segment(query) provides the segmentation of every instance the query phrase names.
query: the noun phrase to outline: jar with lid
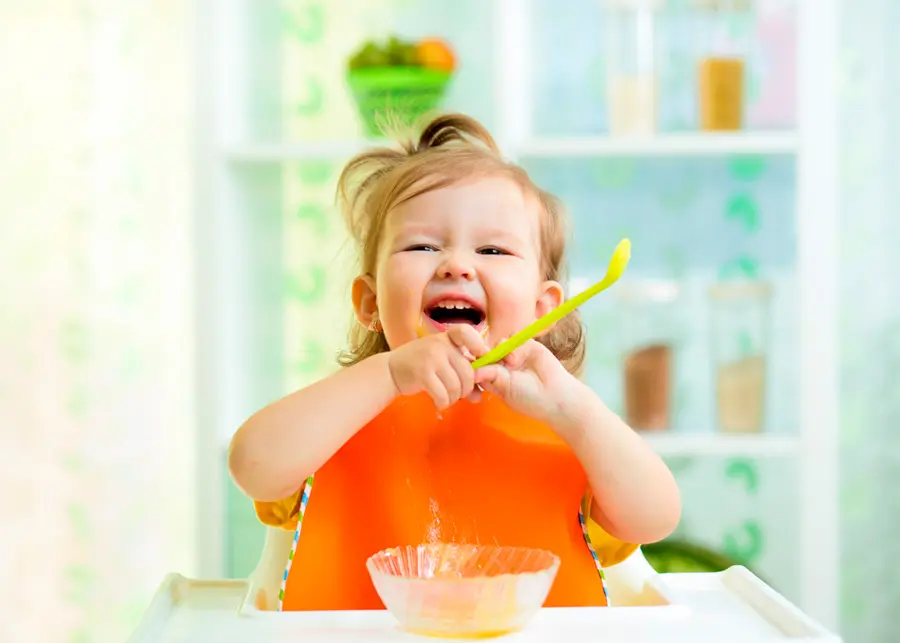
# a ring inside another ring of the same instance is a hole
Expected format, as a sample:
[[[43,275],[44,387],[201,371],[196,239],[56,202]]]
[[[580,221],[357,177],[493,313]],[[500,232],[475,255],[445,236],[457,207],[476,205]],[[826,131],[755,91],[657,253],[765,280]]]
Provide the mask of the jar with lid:
[[[616,135],[646,135],[654,133],[657,125],[658,83],[658,19],[665,0],[605,0],[603,17],[606,67],[606,88],[608,123],[610,133]]]
[[[752,0],[692,0],[700,50],[697,65],[697,95],[700,129],[708,131],[729,131],[741,129],[744,120],[745,88],[747,82],[746,61],[752,42],[751,26],[753,17]]]
[[[762,431],[764,425],[766,389],[767,347],[769,336],[771,284],[759,281],[720,282],[710,287],[711,334],[715,384],[717,417],[719,430],[726,433],[749,433]]]
[[[675,363],[675,347],[678,331],[680,286],[677,282],[665,280],[641,280],[620,283],[617,290],[620,307],[619,314],[622,329],[621,338],[623,351],[621,361],[625,421],[637,431],[657,431],[671,428],[673,421],[672,415]]]

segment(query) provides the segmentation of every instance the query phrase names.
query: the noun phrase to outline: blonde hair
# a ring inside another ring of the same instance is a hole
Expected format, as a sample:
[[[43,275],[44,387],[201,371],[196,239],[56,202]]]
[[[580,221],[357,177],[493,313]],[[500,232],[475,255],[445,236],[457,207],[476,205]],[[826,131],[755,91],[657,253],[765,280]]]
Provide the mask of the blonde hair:
[[[337,197],[348,229],[357,247],[361,273],[374,276],[381,239],[388,214],[399,205],[419,195],[470,179],[474,176],[503,175],[515,181],[525,193],[535,198],[541,211],[541,270],[543,279],[563,282],[566,275],[565,250],[568,233],[568,221],[560,201],[549,193],[537,187],[522,168],[505,160],[489,132],[475,120],[460,113],[437,116],[425,125],[417,140],[401,140],[399,149],[384,147],[362,152],[349,161],[338,178]],[[570,373],[580,373],[585,354],[585,336],[577,310],[563,319],[540,339]],[[349,348],[338,357],[341,365],[350,366],[370,356],[389,350],[385,335],[352,323],[349,339]]]

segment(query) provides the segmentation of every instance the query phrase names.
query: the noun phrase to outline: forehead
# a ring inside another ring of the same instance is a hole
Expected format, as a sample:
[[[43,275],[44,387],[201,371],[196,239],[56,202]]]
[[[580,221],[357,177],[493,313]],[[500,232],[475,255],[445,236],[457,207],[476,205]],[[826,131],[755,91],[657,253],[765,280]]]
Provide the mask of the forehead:
[[[530,237],[536,236],[539,221],[537,200],[525,192],[517,182],[510,178],[502,176],[490,176],[474,180],[456,183],[420,194],[396,207],[390,214],[386,223],[388,234],[397,235],[413,228],[448,229],[460,226],[479,228],[496,228]]]

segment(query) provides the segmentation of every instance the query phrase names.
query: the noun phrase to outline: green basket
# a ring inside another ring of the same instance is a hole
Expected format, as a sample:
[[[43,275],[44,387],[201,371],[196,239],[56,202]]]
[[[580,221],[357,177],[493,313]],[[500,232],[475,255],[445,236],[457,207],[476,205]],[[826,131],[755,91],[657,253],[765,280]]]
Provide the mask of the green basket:
[[[377,138],[384,135],[379,126],[386,122],[403,126],[413,124],[423,115],[439,108],[452,76],[452,72],[416,67],[397,67],[364,68],[351,71],[348,75],[348,83],[362,120],[366,135]]]

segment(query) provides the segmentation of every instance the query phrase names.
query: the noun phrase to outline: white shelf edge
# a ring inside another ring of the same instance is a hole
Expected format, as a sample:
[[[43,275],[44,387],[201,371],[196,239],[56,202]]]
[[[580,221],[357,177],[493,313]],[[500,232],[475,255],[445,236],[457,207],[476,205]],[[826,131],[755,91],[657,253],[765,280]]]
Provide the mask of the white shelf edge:
[[[800,453],[800,438],[788,435],[758,434],[737,435],[717,434],[682,434],[670,432],[662,433],[645,432],[641,434],[658,454],[665,457],[682,456],[741,456],[774,457],[796,455]]]
[[[659,157],[676,156],[712,156],[734,154],[795,154],[798,147],[798,138],[793,131],[784,132],[686,133],[662,134],[644,137],[616,137],[612,136],[582,137],[538,138],[524,144],[518,151],[519,156],[538,157],[588,157],[633,156]]]
[[[247,163],[272,163],[311,160],[344,160],[368,148],[386,146],[394,147],[397,143],[387,140],[350,139],[346,140],[301,141],[295,142],[228,145],[221,149],[221,153],[227,161]]]
[[[535,138],[505,152],[514,157],[594,157],[637,156],[652,157],[711,156],[735,154],[795,154],[798,146],[798,138],[794,132],[773,132],[765,133],[746,132],[730,134],[707,133],[669,134],[643,138],[605,137]],[[227,145],[220,150],[226,159],[233,162],[284,162],[308,160],[343,160],[367,148],[395,144],[388,140],[333,140]]]

